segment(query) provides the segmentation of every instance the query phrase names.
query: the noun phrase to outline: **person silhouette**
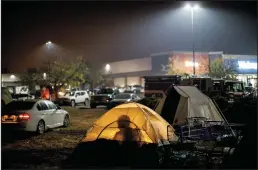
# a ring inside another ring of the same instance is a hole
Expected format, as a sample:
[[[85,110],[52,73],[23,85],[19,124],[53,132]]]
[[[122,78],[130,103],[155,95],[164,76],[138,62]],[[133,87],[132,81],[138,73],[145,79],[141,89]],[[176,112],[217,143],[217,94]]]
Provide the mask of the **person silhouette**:
[[[129,117],[127,115],[123,115],[118,118],[118,125],[119,131],[115,134],[114,139],[114,140],[118,141],[119,145],[120,145],[119,149],[121,154],[117,155],[119,156],[117,159],[120,165],[127,165],[134,166],[137,161],[136,156],[139,151],[140,147],[142,146],[141,139],[140,130],[131,122]],[[126,157],[125,157],[121,155],[126,155]],[[135,126],[135,128],[132,127]]]
[[[137,143],[141,142],[141,137],[140,130],[139,130],[135,128],[130,127],[131,121],[130,123],[130,119],[127,115],[123,115],[118,118],[118,125],[119,131],[115,134],[114,139],[115,140],[119,141],[120,144],[124,142],[137,142]]]

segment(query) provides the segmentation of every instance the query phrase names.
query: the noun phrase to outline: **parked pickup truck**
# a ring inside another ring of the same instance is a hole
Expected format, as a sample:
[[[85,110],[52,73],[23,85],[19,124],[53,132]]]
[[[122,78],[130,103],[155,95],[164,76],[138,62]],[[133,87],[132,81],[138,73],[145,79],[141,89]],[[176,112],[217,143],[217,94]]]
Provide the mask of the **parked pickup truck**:
[[[111,88],[102,88],[104,89],[100,89],[96,94],[96,95],[91,96],[91,100],[90,102],[91,108],[96,108],[96,107],[101,105],[106,106],[107,106],[112,99],[118,94],[119,94],[119,91],[118,90],[114,90]]]

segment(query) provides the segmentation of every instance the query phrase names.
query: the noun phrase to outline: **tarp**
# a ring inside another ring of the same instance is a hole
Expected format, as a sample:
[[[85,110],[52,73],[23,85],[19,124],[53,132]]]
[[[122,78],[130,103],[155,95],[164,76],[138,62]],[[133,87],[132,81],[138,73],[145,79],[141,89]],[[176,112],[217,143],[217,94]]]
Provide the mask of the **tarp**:
[[[158,144],[168,142],[167,127],[172,125],[167,122],[158,114],[149,108],[143,105],[136,103],[127,103],[118,106],[110,110],[97,120],[94,124],[88,131],[85,138],[81,141],[83,142],[94,141],[98,139],[103,139],[121,141],[137,141],[145,143],[156,143]],[[177,141],[178,137],[174,133],[169,137],[169,141]]]
[[[224,122],[224,120],[216,107],[213,102],[208,96],[204,94],[197,88],[193,86],[175,86],[168,92],[171,93],[166,96],[168,97],[163,98],[159,104],[156,109],[157,109],[156,112],[162,115],[162,114],[166,117],[173,117],[171,122],[173,125],[178,124],[185,122],[186,119],[200,117],[205,118],[209,121],[219,121]],[[174,104],[175,109],[169,109],[169,107],[173,107]],[[165,116],[164,112],[166,112]]]

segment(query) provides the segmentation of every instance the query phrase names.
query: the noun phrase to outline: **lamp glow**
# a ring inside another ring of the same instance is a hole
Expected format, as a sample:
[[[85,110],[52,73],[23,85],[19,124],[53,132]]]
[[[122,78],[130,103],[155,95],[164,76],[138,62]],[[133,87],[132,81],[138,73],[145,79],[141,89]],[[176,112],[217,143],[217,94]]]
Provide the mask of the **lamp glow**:
[[[183,7],[186,9],[197,10],[200,8],[198,4],[193,5],[189,4],[187,4]]]
[[[186,67],[193,67],[194,66],[193,62],[189,61],[186,61],[185,64]],[[195,67],[198,67],[199,65],[199,63],[195,62]]]
[[[105,69],[107,72],[110,71],[110,67],[111,68],[109,64],[106,64]]]
[[[51,41],[49,41],[45,43],[48,45],[51,44]]]
[[[193,7],[195,10],[199,9],[199,5],[195,4],[197,5],[193,5],[195,6]]]
[[[15,75],[11,75],[10,77],[11,79],[15,79]]]
[[[43,73],[43,78],[46,79],[46,73]]]
[[[186,4],[185,7],[185,9],[190,9],[191,7],[191,5],[190,4]]]

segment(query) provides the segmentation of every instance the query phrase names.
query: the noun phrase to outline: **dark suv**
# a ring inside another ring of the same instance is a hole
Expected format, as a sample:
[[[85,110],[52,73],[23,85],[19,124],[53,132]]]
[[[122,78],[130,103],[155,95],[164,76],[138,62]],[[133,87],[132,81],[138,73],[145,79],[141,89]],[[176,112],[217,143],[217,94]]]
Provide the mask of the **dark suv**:
[[[100,105],[107,106],[112,99],[113,99],[115,95],[119,94],[119,91],[118,90],[114,90],[111,88],[103,88],[98,91],[96,95],[91,96],[91,98],[90,102],[91,108],[95,108]]]

